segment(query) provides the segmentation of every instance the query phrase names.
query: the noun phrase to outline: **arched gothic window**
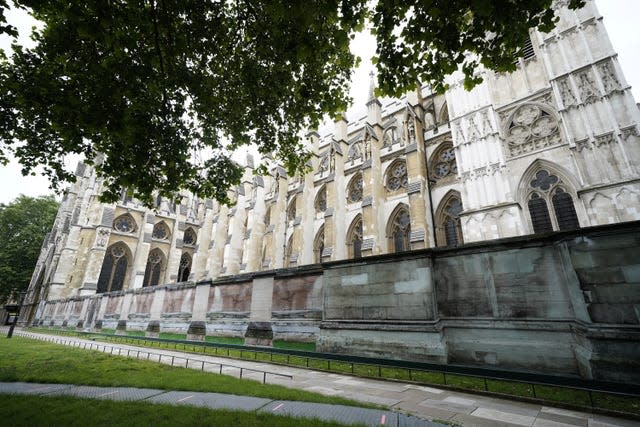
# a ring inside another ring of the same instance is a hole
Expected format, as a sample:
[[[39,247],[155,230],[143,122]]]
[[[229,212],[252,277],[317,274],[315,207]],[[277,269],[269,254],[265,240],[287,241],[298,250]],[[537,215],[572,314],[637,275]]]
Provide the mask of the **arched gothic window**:
[[[119,232],[126,233],[134,233],[137,228],[136,222],[131,215],[127,213],[119,216],[114,220],[113,225],[113,229]]]
[[[183,282],[188,281],[189,276],[191,271],[192,257],[186,252],[182,254],[180,261],[177,279],[178,282]]]
[[[557,176],[548,172],[547,170],[541,169],[536,174],[534,179],[530,182],[529,187],[530,191],[527,203],[533,229],[535,234],[549,232],[555,230],[567,230],[576,229],[580,227],[573,201],[565,186]],[[553,206],[553,211],[548,207]]]
[[[386,183],[387,189],[390,191],[396,191],[404,188],[406,189],[408,185],[408,179],[406,161],[398,159],[391,164],[387,170]]]
[[[165,267],[164,262],[165,256],[159,248],[154,248],[149,254],[147,261],[143,283],[143,287],[151,286],[155,286],[160,283],[161,277]]]
[[[430,175],[431,182],[437,182],[450,176],[455,176],[457,173],[457,167],[455,151],[451,143],[450,142],[444,144],[433,154],[429,163]]]
[[[185,229],[183,237],[183,243],[186,245],[191,246],[195,246],[197,238],[196,232],[195,232],[193,228],[189,227],[189,228]]]
[[[410,215],[406,205],[400,205],[395,211],[391,218],[387,227],[388,231],[390,251],[393,252],[401,252],[410,250]]]
[[[324,225],[323,225],[318,232],[314,240],[314,263],[318,263],[322,262],[322,255],[325,246]]]
[[[119,242],[110,246],[106,251],[98,281],[97,288],[97,293],[101,293],[122,290],[126,278],[130,260],[129,251],[124,243]]]
[[[163,240],[168,240],[170,236],[170,232],[168,227],[164,221],[162,221],[156,224],[155,224],[153,229],[152,236],[154,239]]]
[[[354,259],[361,258],[362,256],[363,227],[361,215],[358,215],[353,221],[349,229],[347,236],[347,241],[349,257]]]
[[[455,247],[463,243],[462,229],[459,215],[463,209],[459,193],[455,192],[444,198],[437,211],[436,218],[437,225],[436,232],[437,246]]]
[[[363,178],[361,173],[357,173],[350,181],[348,185],[347,192],[347,199],[348,203],[353,203],[362,201],[363,197]]]
[[[294,197],[289,204],[287,211],[287,221],[291,221],[295,220],[296,216],[296,205],[297,199],[298,198]]]
[[[325,212],[327,208],[327,201],[326,188],[324,185],[318,192],[317,196],[316,197],[314,205],[316,213],[318,213]]]

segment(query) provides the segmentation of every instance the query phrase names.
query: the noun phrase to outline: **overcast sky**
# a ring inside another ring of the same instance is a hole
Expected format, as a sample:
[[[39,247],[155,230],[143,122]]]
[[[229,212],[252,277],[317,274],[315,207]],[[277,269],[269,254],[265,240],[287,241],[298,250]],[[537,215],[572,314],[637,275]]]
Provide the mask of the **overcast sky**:
[[[637,18],[640,14],[640,0],[596,0],[596,5],[603,16],[605,25],[614,48],[618,53],[618,57],[627,81],[631,85],[636,102],[640,102],[640,29],[637,22]],[[20,194],[35,196],[53,193],[48,188],[48,180],[41,176],[22,177],[20,167],[15,161],[6,166],[0,166],[0,203],[8,203]],[[354,73],[351,95],[354,99],[354,108],[358,110],[362,109],[367,96],[369,78],[368,74],[372,68],[370,58],[375,52],[375,47],[372,35],[358,35],[353,46],[357,54],[362,57],[362,65]],[[20,42],[26,45],[29,41],[28,36],[34,21],[22,12],[12,11],[7,14],[8,21],[20,29]],[[0,48],[7,50],[11,41],[5,37],[0,37]],[[70,159],[67,165],[71,170],[75,169],[75,159]]]

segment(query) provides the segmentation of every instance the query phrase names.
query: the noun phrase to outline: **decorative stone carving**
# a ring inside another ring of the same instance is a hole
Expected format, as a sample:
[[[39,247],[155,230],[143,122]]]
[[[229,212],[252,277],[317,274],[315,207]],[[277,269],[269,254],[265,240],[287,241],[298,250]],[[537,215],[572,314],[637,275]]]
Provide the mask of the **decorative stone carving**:
[[[100,248],[105,247],[109,238],[110,232],[108,229],[102,228],[98,229],[97,233],[95,246],[100,247]]]
[[[534,151],[561,143],[561,138],[557,119],[552,115],[535,104],[524,104],[513,113],[507,126],[506,133],[508,152],[510,156],[515,156]]]
[[[615,140],[613,133],[605,133],[607,134],[600,135],[595,137],[595,143],[597,147],[599,147],[603,145],[607,145],[613,143]]]
[[[354,141],[349,147],[347,155],[347,160],[351,161],[351,165],[352,164],[357,161],[362,161],[363,159],[363,155],[362,142],[360,141]]]
[[[601,78],[604,89],[606,94],[621,90],[621,85],[614,70],[610,61],[606,60],[597,64],[597,68]]]
[[[579,92],[582,102],[586,104],[595,102],[600,99],[600,94],[596,86],[591,69],[585,69],[575,74],[578,88]]]
[[[568,77],[564,77],[557,80],[558,88],[561,100],[564,108],[568,108],[577,104],[577,100],[570,86],[570,83]]]

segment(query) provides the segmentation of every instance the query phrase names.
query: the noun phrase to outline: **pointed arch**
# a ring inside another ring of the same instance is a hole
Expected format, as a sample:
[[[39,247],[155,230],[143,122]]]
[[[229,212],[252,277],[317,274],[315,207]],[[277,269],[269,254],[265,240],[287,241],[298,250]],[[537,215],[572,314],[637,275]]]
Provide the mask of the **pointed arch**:
[[[171,236],[171,233],[169,228],[165,221],[161,221],[157,223],[154,226],[152,233],[152,238],[160,240],[169,240]]]
[[[386,231],[388,242],[389,252],[399,252],[411,250],[410,243],[411,223],[409,207],[403,203],[399,203],[390,215]]]
[[[324,213],[327,209],[327,196],[326,185],[322,185],[317,192],[314,202],[314,208],[316,213]]]
[[[116,242],[108,247],[106,251],[98,281],[97,288],[97,293],[101,293],[122,290],[130,274],[132,256],[128,246],[123,242]]]
[[[444,141],[433,153],[430,157],[428,162],[429,180],[434,184],[442,180],[449,178],[454,178],[457,174],[457,162],[455,150],[451,141]]]
[[[293,234],[289,237],[285,250],[285,254],[284,267],[292,267],[296,265],[297,261],[297,257],[294,258],[293,249],[294,240],[294,236]]]
[[[314,257],[314,263],[321,263],[322,261],[323,252],[325,247],[325,242],[324,223],[318,231],[314,239],[313,249]]]
[[[163,280],[166,266],[166,258],[162,250],[157,247],[149,252],[143,282],[143,287],[154,286],[158,285]]]
[[[362,214],[359,213],[352,221],[347,232],[347,251],[349,258],[357,259],[362,257],[363,227]]]
[[[518,186],[518,195],[522,205],[526,207],[531,231],[536,234],[550,232],[556,230],[568,230],[575,229],[580,227],[574,200],[578,200],[576,192],[577,184],[573,179],[572,174],[557,164],[541,159],[536,159],[525,171]]]
[[[183,239],[183,241],[184,245],[191,246],[195,246],[197,242],[197,234],[193,227],[187,227],[184,232]]]
[[[354,203],[362,201],[363,197],[363,176],[361,172],[357,172],[350,180],[347,186],[347,203]]]
[[[445,124],[449,122],[449,116],[448,107],[446,101],[445,101],[442,106],[438,115],[437,124]]]
[[[288,205],[287,210],[287,221],[294,221],[296,217],[297,213],[297,205],[296,207],[297,201],[297,196],[294,195]]]
[[[177,278],[177,282],[183,282],[188,281],[191,271],[192,263],[192,259],[191,255],[187,252],[183,252],[180,260]]]
[[[460,216],[463,209],[460,193],[454,190],[451,190],[445,194],[437,209],[435,218],[436,222],[436,245],[440,247],[454,247],[463,244],[463,237]]]
[[[401,190],[402,189],[407,189],[408,185],[408,174],[406,160],[403,158],[398,158],[393,161],[387,168],[385,172],[385,185],[388,191],[392,192]]]
[[[137,230],[137,223],[131,214],[127,213],[123,213],[125,214],[120,215],[114,219],[112,226],[114,230],[123,233],[135,233]]]

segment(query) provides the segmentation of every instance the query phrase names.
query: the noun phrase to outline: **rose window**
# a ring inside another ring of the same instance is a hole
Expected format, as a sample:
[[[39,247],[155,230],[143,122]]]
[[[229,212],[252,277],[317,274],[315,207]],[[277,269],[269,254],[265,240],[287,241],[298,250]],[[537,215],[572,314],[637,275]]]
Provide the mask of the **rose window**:
[[[114,221],[113,228],[117,231],[125,233],[131,233],[135,231],[136,225],[134,220],[128,215],[124,215],[119,217]]]
[[[391,168],[387,183],[388,188],[393,191],[397,190],[401,188],[406,188],[408,185],[408,180],[406,163],[402,162],[398,162],[390,167]]]

